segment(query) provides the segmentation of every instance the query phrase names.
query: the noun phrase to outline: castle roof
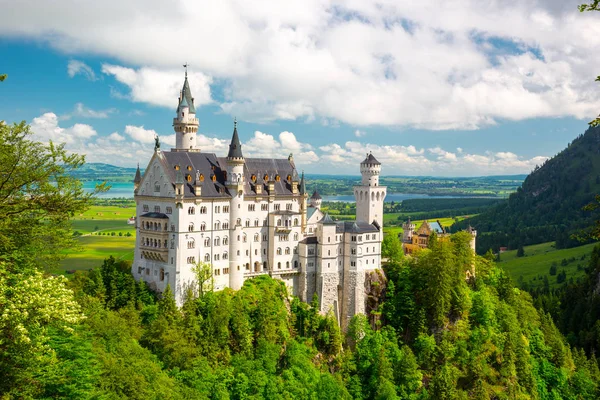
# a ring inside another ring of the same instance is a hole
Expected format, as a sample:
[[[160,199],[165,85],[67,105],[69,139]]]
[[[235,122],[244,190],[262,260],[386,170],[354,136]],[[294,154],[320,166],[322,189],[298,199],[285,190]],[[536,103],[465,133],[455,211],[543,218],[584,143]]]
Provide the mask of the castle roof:
[[[368,164],[381,165],[381,163],[371,154],[373,153],[369,153],[361,164]]]
[[[327,212],[324,217],[320,222],[321,223],[324,225],[330,225],[337,224],[331,217]]]
[[[134,183],[136,183],[136,184],[141,182],[141,174],[139,166],[139,164],[138,162],[136,173],[134,179]]]
[[[234,121],[234,129],[232,138],[231,142],[229,146],[229,151],[227,157],[228,159],[237,158],[243,158],[242,150],[241,149],[241,145],[238,134],[237,129],[237,123],[238,122]]]
[[[189,107],[189,111],[190,113],[194,113],[196,112],[194,104],[194,99],[192,96],[187,77],[187,72],[186,74],[183,87],[181,93],[181,97],[180,102],[178,108],[181,107]]]
[[[201,197],[207,198],[232,197],[225,185],[227,158],[217,156],[213,153],[191,152],[173,152],[167,151],[159,153],[159,160],[161,160],[171,182],[175,184],[180,173],[181,182],[184,186],[184,197],[195,197],[193,186],[196,180],[196,175],[203,177]],[[256,186],[262,185],[264,194],[268,193],[268,182],[273,183],[275,195],[299,196],[293,193],[292,181],[298,181],[298,174],[288,159],[273,159],[247,158],[244,164],[244,183],[243,188],[245,195],[256,196]],[[256,182],[252,182],[252,176],[256,177]],[[292,179],[290,181],[286,180],[289,175]],[[267,179],[263,180],[266,175]]]
[[[311,199],[319,200],[322,199],[321,195],[320,195],[316,189],[315,189],[311,197]]]
[[[304,195],[306,192],[305,180],[304,176],[304,172],[302,172],[302,174],[301,178],[299,191],[301,195]]]
[[[169,219],[168,215],[167,215],[163,213],[154,212],[150,212],[142,215],[139,217],[150,218]]]
[[[355,233],[359,234],[363,233],[378,232],[379,230],[374,224],[370,224],[366,222],[348,221],[341,221],[337,222],[336,233]]]

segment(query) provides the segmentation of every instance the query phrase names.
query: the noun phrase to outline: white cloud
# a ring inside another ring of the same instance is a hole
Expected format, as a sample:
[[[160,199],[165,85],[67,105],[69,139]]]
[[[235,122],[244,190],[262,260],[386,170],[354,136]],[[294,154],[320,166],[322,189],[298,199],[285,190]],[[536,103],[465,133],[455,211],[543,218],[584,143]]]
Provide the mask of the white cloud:
[[[118,112],[117,108],[112,108],[104,110],[94,110],[87,107],[81,103],[76,103],[74,110],[71,113],[63,115],[59,118],[65,120],[74,117],[89,118],[93,118],[104,119],[109,117],[110,115]]]
[[[69,60],[67,67],[67,71],[68,75],[72,78],[76,75],[80,74],[87,78],[88,80],[93,81],[98,80],[92,68],[83,62],[82,61],[71,59],[73,60]]]
[[[35,118],[31,123],[31,129],[37,137],[38,140],[45,142],[52,141],[58,143],[74,144],[80,142],[84,139],[88,139],[97,135],[96,131],[90,125],[82,124],[75,124],[68,128],[61,128],[58,123],[59,119],[56,114],[49,112]]]
[[[366,133],[365,131],[362,131],[358,129],[356,129],[354,133],[354,135],[358,138],[363,137],[367,134]]]
[[[293,133],[285,131],[279,134],[279,140],[273,136],[259,131],[255,131],[254,136],[244,144],[242,142],[242,148],[245,155],[253,157],[272,158],[285,158],[292,154],[297,165],[304,163],[311,163],[319,160],[319,156],[313,151],[312,146],[306,143],[299,142]]]
[[[474,129],[503,120],[569,116],[588,119],[597,114],[600,94],[593,82],[600,59],[600,25],[594,13],[579,14],[576,1],[514,0],[483,2],[476,0],[402,2],[396,0],[368,1],[311,0],[287,2],[268,0],[259,3],[228,0],[218,2],[175,0],[167,7],[155,0],[87,2],[63,1],[43,9],[33,0],[21,0],[0,16],[0,36],[16,36],[37,39],[70,54],[99,54],[116,59],[118,64],[144,66],[138,69],[106,64],[102,70],[127,86],[129,99],[172,108],[181,85],[181,59],[191,62],[190,83],[198,105],[211,102],[210,85],[213,80],[223,87],[221,110],[247,120],[262,122],[299,119],[350,123],[358,127],[373,125],[404,126],[431,129]],[[74,65],[73,74],[88,71]],[[112,89],[116,96],[124,94],[119,89]]]
[[[116,132],[112,132],[108,137],[108,139],[118,142],[124,141],[125,139],[125,137]]]
[[[176,102],[182,87],[182,74],[180,70],[161,70],[154,68],[145,67],[137,70],[120,66],[107,64],[103,64],[102,73],[113,76],[120,82],[126,85],[130,89],[129,98],[136,102],[143,102],[155,105],[175,108]],[[208,104],[212,101],[210,88],[211,78],[199,72],[189,73],[189,82],[191,91],[194,98],[194,104],[198,107]],[[113,88],[111,92],[114,97],[124,97],[124,95]]]

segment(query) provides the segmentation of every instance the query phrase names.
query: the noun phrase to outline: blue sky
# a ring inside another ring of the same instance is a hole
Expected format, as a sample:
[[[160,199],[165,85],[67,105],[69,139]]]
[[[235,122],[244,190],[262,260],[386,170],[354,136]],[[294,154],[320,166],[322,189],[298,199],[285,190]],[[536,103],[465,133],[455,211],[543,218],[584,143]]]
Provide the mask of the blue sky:
[[[356,173],[365,152],[371,151],[382,161],[384,175],[423,175],[462,176],[525,173],[562,149],[587,128],[587,122],[600,112],[600,88],[593,83],[600,57],[594,49],[600,44],[600,17],[576,14],[575,2],[479,2],[464,0],[440,7],[426,1],[415,4],[319,1],[290,2],[286,7],[268,1],[250,8],[245,2],[227,1],[223,3],[176,1],[168,11],[160,1],[124,4],[108,1],[103,6],[64,0],[49,8],[45,3],[23,0],[0,15],[0,72],[10,75],[0,86],[0,118],[10,122],[27,120],[40,140],[66,141],[68,149],[86,154],[88,160],[126,166],[146,163],[151,155],[154,132],[160,135],[165,149],[174,141],[171,127],[178,92],[183,82],[183,63],[190,62],[190,83],[198,108],[201,149],[223,155],[230,138],[233,118],[237,116],[244,152],[251,157],[284,157],[293,152],[298,167],[310,173]]]

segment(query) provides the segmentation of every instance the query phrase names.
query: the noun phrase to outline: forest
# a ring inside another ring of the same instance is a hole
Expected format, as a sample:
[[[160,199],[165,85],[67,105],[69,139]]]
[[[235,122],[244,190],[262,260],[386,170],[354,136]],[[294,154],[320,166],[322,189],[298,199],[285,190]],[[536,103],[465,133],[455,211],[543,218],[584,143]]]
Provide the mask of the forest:
[[[384,244],[387,282],[370,301],[374,306],[369,316],[354,316],[346,332],[342,332],[332,314],[318,314],[316,301],[306,304],[289,294],[284,284],[267,276],[247,280],[240,291],[224,290],[215,293],[203,285],[190,292],[182,308],[177,308],[169,291],[158,297],[144,283],[133,280],[129,263],[109,258],[92,271],[79,271],[70,279],[46,273],[60,260],[62,250],[74,245],[69,217],[86,209],[93,199],[67,171],[83,164],[83,157],[67,153],[63,147],[32,142],[27,125],[0,125],[1,170],[14,172],[0,187],[0,211],[6,216],[0,222],[0,392],[4,399],[36,398],[229,399],[303,399],[464,399],[595,399],[599,394],[600,372],[594,354],[569,345],[549,313],[537,310],[529,293],[514,287],[506,273],[497,267],[491,259],[472,254],[468,235],[459,232],[447,240],[430,237],[431,247],[414,258],[403,258],[397,239],[389,235]]]
[[[595,215],[584,207],[593,202],[596,194],[600,192],[600,159],[598,155],[598,143],[600,139],[600,127],[590,127],[584,134],[580,135],[561,152],[538,167],[526,178],[521,187],[506,200],[468,221],[478,228],[477,253],[482,254],[491,248],[496,252],[500,246],[512,249],[533,244],[555,241],[558,248],[573,247],[590,241],[580,233],[593,225]],[[458,222],[453,227],[453,232],[466,227],[467,222]]]

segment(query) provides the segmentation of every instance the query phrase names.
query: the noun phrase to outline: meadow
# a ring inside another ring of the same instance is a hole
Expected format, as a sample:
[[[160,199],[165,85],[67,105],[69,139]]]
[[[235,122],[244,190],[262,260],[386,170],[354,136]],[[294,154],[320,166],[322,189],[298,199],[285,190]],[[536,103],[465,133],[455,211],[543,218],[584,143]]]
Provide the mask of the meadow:
[[[104,259],[112,255],[117,259],[132,260],[135,241],[135,226],[127,224],[127,219],[135,214],[135,207],[105,206],[92,206],[89,210],[73,218],[72,223],[73,229],[78,235],[79,249],[69,251],[61,264],[61,269],[66,271],[77,270],[85,270],[100,266]]]
[[[426,220],[430,222],[439,221],[441,225],[445,228],[449,228],[455,222],[464,220],[473,216],[458,216],[454,218],[431,218]],[[391,234],[396,236],[404,231],[401,226],[386,226],[385,224],[387,220],[385,217],[389,215],[393,216],[398,214],[393,213],[391,214],[384,214],[384,226],[383,228],[384,234]],[[417,230],[424,221],[425,220],[417,220],[413,221]],[[393,220],[395,218],[388,217]]]
[[[500,260],[497,264],[508,272],[515,283],[521,286],[525,283],[531,288],[538,288],[544,286],[544,277],[547,276],[550,288],[561,286],[557,281],[557,276],[563,269],[566,273],[566,281],[577,281],[578,278],[582,278],[585,274],[584,268],[588,265],[591,251],[596,244],[590,244],[573,248],[565,249],[556,249],[553,242],[543,243],[524,247],[525,256],[521,257],[517,257],[516,250],[508,251],[500,254]],[[550,268],[554,263],[557,271],[556,275],[550,275]]]

